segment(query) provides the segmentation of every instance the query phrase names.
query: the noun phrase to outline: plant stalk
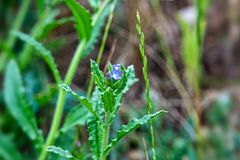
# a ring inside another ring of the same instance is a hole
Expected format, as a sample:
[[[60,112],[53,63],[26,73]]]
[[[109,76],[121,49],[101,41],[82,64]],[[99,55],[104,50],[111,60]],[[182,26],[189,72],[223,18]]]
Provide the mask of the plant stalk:
[[[43,147],[39,157],[38,160],[45,160],[48,154],[48,153],[46,150],[48,146],[52,145],[56,137],[57,133],[60,123],[62,117],[63,109],[65,102],[66,92],[62,90],[60,90],[56,107],[54,114],[53,119],[51,126],[50,131],[45,144]],[[83,41],[79,44],[72,60],[69,68],[65,77],[64,83],[68,85],[70,85],[70,84],[77,69],[79,63],[82,57],[82,54],[87,41],[85,40],[81,40]]]
[[[109,128],[110,124],[109,123],[110,114],[108,111],[105,116],[105,122],[103,134],[103,146],[102,144],[103,148],[102,147],[103,151],[104,151],[104,150],[107,146],[108,145],[109,133]],[[106,160],[107,153],[102,153],[101,160]]]
[[[150,95],[150,89],[148,73],[148,63],[147,58],[145,54],[145,44],[144,33],[142,32],[141,25],[141,18],[138,11],[137,12],[137,30],[139,38],[139,49],[141,56],[143,64],[143,68],[142,68],[145,84],[145,95],[147,103],[148,109],[148,114],[152,114],[152,105]],[[155,146],[155,142],[153,128],[152,120],[150,120],[149,123],[150,127],[151,145],[153,157],[153,160],[156,160]]]

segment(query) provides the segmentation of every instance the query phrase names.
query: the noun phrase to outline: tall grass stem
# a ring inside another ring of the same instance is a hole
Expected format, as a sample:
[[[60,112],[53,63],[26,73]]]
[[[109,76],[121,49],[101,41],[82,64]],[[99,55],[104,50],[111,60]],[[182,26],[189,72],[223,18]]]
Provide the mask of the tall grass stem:
[[[146,98],[148,109],[148,114],[152,114],[152,105],[150,97],[150,90],[148,74],[148,63],[147,58],[145,54],[145,46],[144,33],[142,32],[141,25],[141,20],[138,10],[137,13],[137,24],[136,28],[138,33],[139,39],[139,48],[143,63],[143,74],[145,83],[146,93]],[[152,148],[153,160],[156,160],[155,145],[154,135],[153,128],[152,120],[149,121],[150,127],[151,145]]]

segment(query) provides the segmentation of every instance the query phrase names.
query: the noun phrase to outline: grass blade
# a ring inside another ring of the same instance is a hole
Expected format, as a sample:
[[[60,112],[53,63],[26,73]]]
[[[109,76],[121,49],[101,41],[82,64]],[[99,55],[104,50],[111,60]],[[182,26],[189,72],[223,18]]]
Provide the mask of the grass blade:
[[[89,12],[76,1],[74,0],[65,0],[65,2],[69,8],[71,10],[75,20],[76,29],[79,36],[79,38],[83,39],[87,39],[88,40],[90,38],[92,30],[91,20],[91,16]]]

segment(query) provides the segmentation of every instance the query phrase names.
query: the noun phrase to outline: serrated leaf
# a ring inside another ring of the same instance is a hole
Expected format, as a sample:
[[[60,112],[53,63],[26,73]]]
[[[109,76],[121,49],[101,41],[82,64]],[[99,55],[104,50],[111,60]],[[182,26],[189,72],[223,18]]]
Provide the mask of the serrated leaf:
[[[103,129],[103,124],[95,118],[96,117],[91,116],[88,121],[88,128],[89,138],[89,142],[91,150],[94,154],[93,159],[95,160],[99,160],[100,157],[103,149],[102,147],[103,131],[102,133]]]
[[[68,150],[65,150],[59,147],[53,146],[49,146],[46,151],[54,153],[64,158],[69,159],[75,158],[76,159]]]
[[[101,98],[98,97],[101,97],[101,93],[96,87],[92,95],[91,100],[92,101],[94,110],[96,111],[100,118],[102,118],[102,117],[104,113],[104,109],[103,104]]]
[[[107,91],[105,91],[101,94],[101,98],[103,103],[105,112],[112,112],[114,110],[115,104],[115,96],[112,89],[109,87],[105,90]]]
[[[88,111],[81,105],[77,105],[79,106],[74,107],[67,116],[65,122],[64,120],[64,124],[61,130],[62,132],[66,132],[70,129],[77,125],[81,125],[82,126],[86,124],[88,116]]]
[[[96,85],[99,90],[103,92],[104,91],[106,90],[106,86],[105,82],[106,84],[106,79],[103,74],[101,70],[100,70],[98,65],[95,61],[91,60],[91,73]]]
[[[123,125],[121,131],[120,129],[117,133],[117,137],[111,140],[111,141],[108,146],[104,149],[104,153],[107,154],[121,139],[135,129],[146,123],[147,123],[153,118],[161,113],[167,112],[163,110],[161,110],[153,114],[146,115],[143,117],[139,119],[134,119],[130,121],[127,125]]]
[[[138,79],[136,79],[135,74],[135,70],[133,65],[132,65],[128,67],[126,71],[123,67],[124,76],[123,74],[123,76],[120,84],[119,85],[117,91],[116,89],[116,94],[123,94],[127,92],[134,83],[138,81]]]
[[[115,99],[115,103],[113,111],[110,115],[110,118],[109,123],[111,124],[116,116],[120,106],[121,106],[122,96],[121,94],[120,94],[116,96]]]
[[[92,104],[88,99],[82,96],[78,96],[77,93],[74,92],[68,85],[64,84],[60,84],[59,87],[68,93],[69,93],[77,100],[87,108],[94,116],[98,117],[96,113],[93,109]]]
[[[76,29],[80,38],[83,39],[89,39],[92,31],[91,18],[91,17],[90,13],[75,0],[65,0],[65,2],[71,11],[74,17],[75,21]]]
[[[109,1],[104,1],[104,2],[99,8],[96,13],[92,16],[92,23],[91,25],[93,26],[91,35],[90,39],[89,39],[83,54],[81,58],[85,57],[86,56],[93,50],[94,46],[97,42],[102,30],[102,28],[105,22],[105,18],[109,15],[111,11],[115,6],[117,1],[115,0],[107,0]]]
[[[130,65],[127,69],[127,74],[128,78],[127,83],[125,87],[122,92],[125,93],[129,90],[132,85],[138,81],[138,80],[135,76],[135,70],[133,65]]]
[[[0,133],[0,143],[1,141],[0,150],[0,158],[3,158],[5,160],[23,160],[23,159],[17,149],[16,146],[11,139],[7,136],[3,135]]]
[[[37,127],[35,116],[32,111],[32,109],[26,102],[26,100],[24,94],[23,85],[19,69],[15,61],[11,60],[8,64],[6,69],[4,83],[4,98],[7,108],[11,114],[16,120],[19,125],[20,125],[22,129],[29,138],[34,141],[36,149],[37,148],[38,149],[42,146],[43,142],[43,138],[39,131]]]
[[[57,68],[57,66],[53,57],[52,56],[51,52],[42,46],[42,44],[37,41],[32,37],[29,35],[25,34],[21,32],[13,31],[12,34],[13,34],[19,38],[23,41],[24,41],[34,47],[39,53],[44,60],[48,65],[53,74],[54,78],[57,83],[61,83],[62,82],[60,74]]]

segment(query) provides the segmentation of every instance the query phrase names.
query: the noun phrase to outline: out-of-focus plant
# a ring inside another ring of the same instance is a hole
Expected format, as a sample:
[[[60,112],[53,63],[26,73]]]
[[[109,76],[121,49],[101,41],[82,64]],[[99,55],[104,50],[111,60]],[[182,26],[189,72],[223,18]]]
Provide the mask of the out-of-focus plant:
[[[195,96],[199,96],[199,88],[201,77],[201,57],[203,40],[205,32],[206,24],[206,13],[208,8],[209,0],[205,0],[201,1],[197,0],[195,1],[195,5],[191,8],[189,8],[189,12],[187,12],[178,16],[178,22],[179,22],[182,33],[182,51],[183,59],[182,57],[185,67],[185,74],[188,85],[189,90],[192,90],[195,95]],[[189,20],[185,17],[189,17],[189,14],[194,17],[193,19]],[[199,109],[199,106],[197,106],[197,109]],[[194,22],[189,22],[192,21]]]

